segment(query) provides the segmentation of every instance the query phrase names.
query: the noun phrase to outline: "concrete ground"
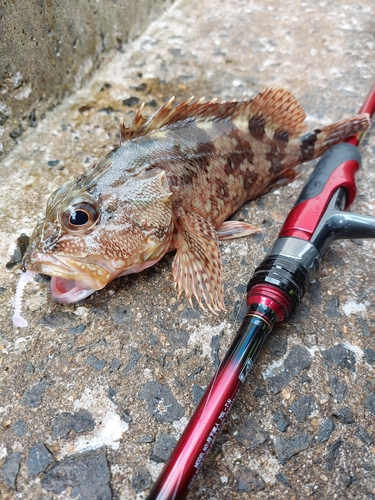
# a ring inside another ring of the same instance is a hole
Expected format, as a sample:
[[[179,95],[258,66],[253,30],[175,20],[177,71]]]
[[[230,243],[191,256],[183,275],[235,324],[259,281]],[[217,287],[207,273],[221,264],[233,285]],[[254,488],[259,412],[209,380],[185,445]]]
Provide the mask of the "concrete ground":
[[[267,85],[278,84],[292,90],[306,110],[310,128],[337,120],[358,110],[375,77],[374,4],[369,0],[356,4],[335,0],[331,2],[212,0],[205,2],[181,0],[123,53],[111,54],[90,83],[66,101],[35,128],[25,132],[19,146],[1,163],[0,310],[1,381],[0,390],[0,497],[6,499],[108,498],[144,499],[236,332],[243,313],[245,286],[256,265],[264,258],[313,166],[305,165],[297,181],[244,206],[234,217],[247,219],[261,228],[261,234],[221,244],[227,311],[215,316],[190,307],[184,298],[177,300],[171,273],[172,254],[165,257],[158,265],[137,275],[121,278],[77,305],[59,306],[50,300],[47,279],[41,276],[26,287],[23,313],[29,322],[28,329],[13,328],[11,321],[15,287],[21,270],[17,266],[23,247],[50,193],[117,145],[120,117],[130,121],[130,112],[144,99],[149,114],[173,94],[179,101],[189,96],[225,99],[244,99]],[[375,344],[374,279],[375,245],[372,240],[337,241],[326,255],[322,268],[294,316],[274,332],[242,389],[226,423],[190,494],[190,499],[333,499],[375,499]],[[374,216],[375,182],[375,131],[373,126],[361,147],[363,167],[358,176],[358,195],[351,210]]]
[[[0,10],[0,160],[22,140],[22,135],[29,127],[36,128],[46,113],[88,80],[100,65],[107,51],[114,48],[123,52],[127,42],[133,40],[141,34],[151,22],[160,16],[172,2],[165,0],[102,0],[50,0],[44,3],[37,0],[28,0],[24,2],[1,2]]]

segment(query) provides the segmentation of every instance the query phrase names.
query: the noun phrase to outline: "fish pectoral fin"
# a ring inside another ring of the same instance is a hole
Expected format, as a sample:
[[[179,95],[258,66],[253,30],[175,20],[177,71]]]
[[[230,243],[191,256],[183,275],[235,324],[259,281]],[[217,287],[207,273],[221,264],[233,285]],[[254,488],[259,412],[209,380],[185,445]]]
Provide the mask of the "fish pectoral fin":
[[[242,237],[250,235],[260,231],[260,229],[248,223],[240,221],[225,221],[216,228],[217,238],[218,236],[219,241],[223,241]]]
[[[203,301],[211,312],[216,313],[221,309],[225,311],[221,259],[217,237],[215,229],[211,223],[197,214],[186,214],[176,220],[177,233],[175,237],[175,246],[177,250],[172,269],[175,284],[179,289],[179,297],[184,290],[192,306],[192,296],[194,294],[200,306],[204,309]]]

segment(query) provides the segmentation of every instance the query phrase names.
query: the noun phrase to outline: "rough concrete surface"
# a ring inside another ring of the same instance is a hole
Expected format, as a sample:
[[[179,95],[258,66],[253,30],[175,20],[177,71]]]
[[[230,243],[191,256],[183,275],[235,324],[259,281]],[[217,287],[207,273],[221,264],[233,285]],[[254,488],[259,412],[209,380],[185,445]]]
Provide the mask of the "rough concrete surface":
[[[144,99],[149,113],[173,94],[179,101],[192,94],[223,99],[246,98],[267,85],[278,84],[290,88],[305,108],[310,127],[335,121],[358,110],[375,77],[374,3],[370,0],[356,4],[335,0],[331,2],[212,0],[205,2],[181,0],[135,42],[101,68],[89,84],[69,98],[23,140],[1,164],[1,227],[0,248],[1,334],[0,437],[1,498],[101,498],[144,499],[235,334],[244,309],[245,285],[256,265],[264,258],[313,166],[305,165],[297,181],[244,206],[234,217],[251,221],[262,229],[258,235],[221,244],[224,267],[226,311],[216,316],[191,308],[184,298],[177,300],[171,273],[172,254],[142,273],[121,278],[81,303],[63,306],[51,302],[46,278],[41,277],[30,283],[25,292],[24,314],[30,324],[26,330],[11,327],[13,295],[20,270],[16,267],[26,235],[30,235],[50,193],[118,144],[118,127],[121,116],[130,121],[129,111]],[[374,459],[375,451],[375,346],[374,279],[375,245],[374,240],[336,242],[325,256],[323,267],[311,284],[302,304],[290,320],[277,328],[264,349],[240,393],[227,421],[190,494],[190,499],[305,499],[375,499]],[[374,216],[375,129],[374,125],[361,146],[363,167],[358,176],[358,195],[351,210]]]
[[[21,2],[1,1],[0,7],[0,157],[14,147],[25,130],[31,127],[36,127],[47,111],[53,107],[73,90],[79,88],[84,80],[88,79],[103,60],[111,59],[110,48],[123,51],[128,41],[140,35],[151,21],[158,17],[165,7],[172,2],[164,0],[71,0],[57,1],[28,0]]]

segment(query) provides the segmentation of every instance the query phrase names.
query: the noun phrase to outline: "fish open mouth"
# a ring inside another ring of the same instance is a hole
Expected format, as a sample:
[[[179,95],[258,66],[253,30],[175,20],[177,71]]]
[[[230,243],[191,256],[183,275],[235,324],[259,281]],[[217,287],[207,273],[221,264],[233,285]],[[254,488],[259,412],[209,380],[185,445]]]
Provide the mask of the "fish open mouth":
[[[27,283],[33,280],[34,276],[39,273],[52,275],[50,286],[51,295],[53,300],[59,303],[65,304],[72,303],[82,300],[90,295],[96,290],[103,288],[108,282],[111,276],[110,272],[98,266],[90,265],[92,271],[96,270],[98,277],[103,279],[103,281],[93,279],[92,276],[72,270],[65,278],[61,276],[61,268],[56,267],[56,258],[53,263],[49,262],[48,264],[36,261],[31,265],[24,267],[17,285],[14,306],[13,324],[17,327],[26,327],[28,324],[21,314],[21,308],[24,289]]]
[[[25,269],[35,273],[45,274],[51,276],[50,289],[52,299],[56,302],[63,304],[73,303],[84,299],[90,295],[95,291],[103,288],[112,279],[112,272],[93,259],[91,262],[82,262],[66,255],[57,254],[53,256],[35,253],[25,263]]]
[[[62,304],[66,304],[76,302],[84,299],[90,295],[96,290],[92,288],[87,286],[82,283],[75,280],[67,279],[53,276],[50,283],[50,288],[51,296],[54,301]]]

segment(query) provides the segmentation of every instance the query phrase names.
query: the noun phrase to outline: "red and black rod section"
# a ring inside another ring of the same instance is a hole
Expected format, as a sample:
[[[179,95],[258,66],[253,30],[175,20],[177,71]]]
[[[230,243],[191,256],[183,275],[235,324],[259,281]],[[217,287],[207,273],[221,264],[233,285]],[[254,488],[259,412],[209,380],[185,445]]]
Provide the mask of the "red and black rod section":
[[[288,301],[281,293],[281,304],[270,295],[263,305],[263,297],[249,305],[248,311],[233,342],[214,377],[209,385],[182,435],[151,492],[147,498],[161,500],[175,499],[179,500],[185,498],[191,486],[229,413],[239,389],[251,368],[262,346],[275,324],[284,318],[283,308],[289,309]],[[279,311],[280,315],[276,314],[275,310]]]
[[[362,138],[358,134],[347,142],[333,147],[324,154],[318,163],[285,222],[278,238],[263,262],[255,271],[248,284],[247,303],[247,313],[237,334],[181,437],[149,495],[147,500],[168,500],[185,498],[232,406],[237,393],[254,363],[261,348],[275,325],[289,316],[301,301],[312,275],[318,270],[324,252],[331,241],[338,238],[375,237],[375,218],[353,214],[344,211],[353,201],[356,193],[355,174],[360,166],[360,156],[356,147]],[[361,113],[367,113],[372,117],[375,111],[375,84],[361,109]]]

